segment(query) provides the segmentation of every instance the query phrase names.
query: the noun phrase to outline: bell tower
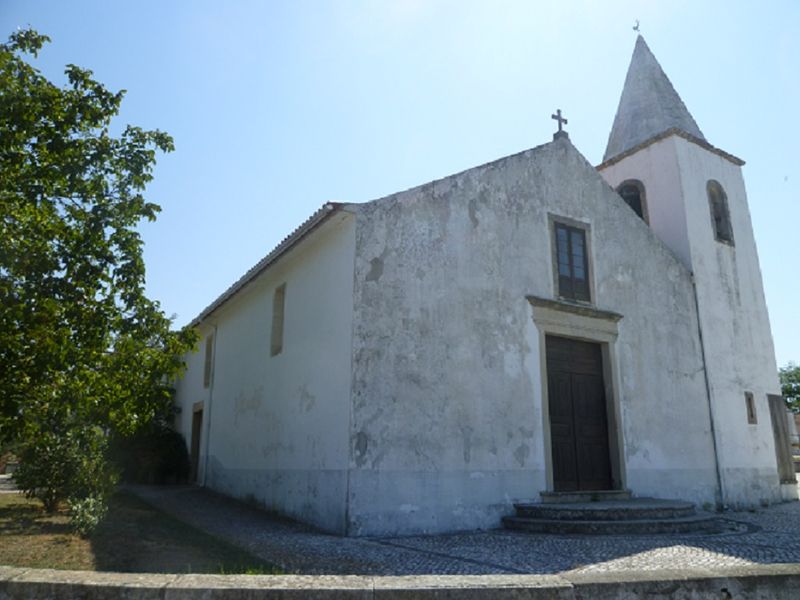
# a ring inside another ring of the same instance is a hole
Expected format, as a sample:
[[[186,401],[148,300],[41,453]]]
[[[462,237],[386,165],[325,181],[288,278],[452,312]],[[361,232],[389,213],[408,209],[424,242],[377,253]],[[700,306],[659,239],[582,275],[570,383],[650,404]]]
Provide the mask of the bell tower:
[[[776,442],[775,419],[786,418],[775,398],[780,392],[772,338],[742,172],[744,161],[709,144],[644,40],[638,36],[602,164],[597,167],[603,177],[649,225],[692,274],[697,312],[686,317],[696,321],[703,357],[707,397],[695,399],[709,406],[709,436],[713,436],[718,483],[718,502],[723,505],[745,507],[797,497],[797,489],[785,468],[781,441]],[[670,340],[652,340],[656,345]]]

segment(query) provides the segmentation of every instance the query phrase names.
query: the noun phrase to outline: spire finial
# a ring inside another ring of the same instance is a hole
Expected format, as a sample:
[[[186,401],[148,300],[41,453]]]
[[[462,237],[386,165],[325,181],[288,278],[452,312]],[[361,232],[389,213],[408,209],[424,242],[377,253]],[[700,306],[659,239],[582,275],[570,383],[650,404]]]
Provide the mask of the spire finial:
[[[551,118],[558,122],[558,130],[553,136],[553,140],[558,139],[564,137],[568,138],[568,133],[562,129],[562,125],[568,124],[568,120],[562,116],[561,109],[557,109],[556,113],[551,115]]]
[[[640,23],[638,19],[636,19],[635,22],[635,24],[632,29],[636,32],[639,33],[640,33]]]
[[[705,140],[702,133],[648,46],[643,37],[638,35],[636,42],[604,157],[607,160],[632,148],[674,127],[700,140]]]

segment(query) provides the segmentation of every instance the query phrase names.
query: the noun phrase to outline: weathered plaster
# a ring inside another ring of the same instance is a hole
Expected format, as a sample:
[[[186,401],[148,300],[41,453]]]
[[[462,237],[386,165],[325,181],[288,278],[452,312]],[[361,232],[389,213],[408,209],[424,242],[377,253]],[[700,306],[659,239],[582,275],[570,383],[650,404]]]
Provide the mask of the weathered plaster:
[[[203,416],[212,425],[203,442],[203,465],[208,467],[199,480],[211,488],[343,534],[347,483],[351,357],[353,261],[355,224],[353,216],[342,212],[326,221],[320,228],[224,304],[201,325],[201,333],[212,325],[216,328],[213,399]],[[191,403],[208,397],[210,390],[202,388],[203,351],[188,357],[188,368],[177,393],[183,407],[179,424],[189,444],[191,433]],[[270,337],[274,288],[286,282],[286,300],[283,351],[270,357]]]
[[[570,144],[564,139],[359,207],[356,238],[352,452],[349,501],[349,531],[354,534],[428,531],[495,526],[514,499],[531,499],[547,487],[546,415],[543,410],[541,331],[534,325],[527,295],[554,299],[549,213],[588,224],[591,232],[594,306],[623,315],[617,339],[608,345],[615,371],[611,383],[618,420],[621,470],[628,469],[626,485],[637,493],[713,500],[714,472],[690,274]],[[668,488],[643,475],[652,470],[668,474],[693,472],[693,477]],[[376,257],[382,264],[380,280],[373,278]]]
[[[602,174],[613,187],[633,176],[646,186],[653,230],[694,274],[705,353],[711,404],[715,421],[724,503],[734,506],[751,506],[780,500],[782,494],[777,482],[773,436],[766,395],[779,389],[773,346],[757,254],[740,166],[692,141],[674,134],[602,169]],[[711,222],[706,186],[709,179],[717,180],[726,191],[733,232],[734,245],[716,242]],[[747,424],[744,396],[745,390],[754,393],[758,424]]]
[[[708,367],[711,391],[718,427],[726,503],[733,505],[752,505],[759,502],[781,500],[777,482],[774,440],[766,394],[780,394],[774,351],[758,259],[741,168],[679,137],[675,142],[682,175],[682,191],[685,203]],[[715,241],[709,210],[706,184],[709,179],[716,179],[726,191],[733,232],[734,246]],[[757,425],[747,425],[744,391],[753,392],[759,418]]]

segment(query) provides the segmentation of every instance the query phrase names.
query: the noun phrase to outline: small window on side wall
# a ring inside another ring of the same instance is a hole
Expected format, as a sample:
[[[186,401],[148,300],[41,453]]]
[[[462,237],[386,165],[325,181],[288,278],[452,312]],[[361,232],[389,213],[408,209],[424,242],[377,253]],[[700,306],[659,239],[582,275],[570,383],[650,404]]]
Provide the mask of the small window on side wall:
[[[745,401],[747,416],[747,420],[748,424],[757,424],[757,416],[753,393],[746,390],[745,394]]]
[[[206,337],[205,342],[204,369],[203,382],[204,388],[208,388],[210,385],[212,376],[213,360],[213,334],[211,334]]]
[[[717,241],[733,245],[734,243],[729,210],[726,193],[720,184],[714,180],[709,180],[707,184],[707,191],[712,222],[715,238]]]
[[[284,316],[286,285],[287,284],[283,283],[275,289],[273,297],[272,328],[271,326],[271,346],[270,355],[275,356],[281,353],[283,345]]]
[[[586,230],[555,221],[554,225],[555,243],[555,267],[557,271],[557,280],[558,294],[561,298],[590,302],[589,273]]]
[[[645,189],[643,183],[637,180],[626,180],[616,190],[626,203],[640,218],[646,222],[648,221],[645,197]]]

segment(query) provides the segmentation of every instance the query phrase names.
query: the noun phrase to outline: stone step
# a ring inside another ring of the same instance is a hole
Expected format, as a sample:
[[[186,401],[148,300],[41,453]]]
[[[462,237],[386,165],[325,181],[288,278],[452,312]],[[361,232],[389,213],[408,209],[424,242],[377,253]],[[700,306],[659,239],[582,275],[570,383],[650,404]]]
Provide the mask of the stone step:
[[[724,530],[722,523],[714,517],[709,515],[695,515],[687,517],[667,519],[599,520],[595,521],[585,520],[568,521],[561,519],[534,519],[518,517],[503,517],[503,525],[509,529],[534,533],[557,534],[584,534],[589,535],[604,534],[608,535],[659,534],[699,532],[718,532]]]
[[[695,514],[694,504],[688,502],[673,500],[666,500],[647,498],[639,498],[628,500],[613,500],[593,502],[556,504],[536,503],[518,503],[514,505],[517,517],[532,519],[582,521],[612,521],[635,520],[672,519],[689,517]]]
[[[627,500],[631,498],[631,492],[628,490],[600,490],[596,491],[555,492],[540,492],[541,503],[566,503],[573,502],[577,503],[592,502],[610,500]]]

